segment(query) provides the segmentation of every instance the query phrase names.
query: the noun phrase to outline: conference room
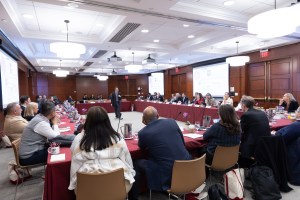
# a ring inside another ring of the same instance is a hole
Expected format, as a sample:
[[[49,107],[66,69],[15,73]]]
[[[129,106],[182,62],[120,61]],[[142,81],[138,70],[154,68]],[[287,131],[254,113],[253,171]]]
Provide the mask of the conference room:
[[[243,95],[252,96],[255,101],[255,106],[261,109],[275,109],[285,93],[290,93],[300,102],[300,28],[299,15],[300,5],[297,0],[232,1],[210,0],[168,0],[164,1],[154,0],[127,0],[123,1],[111,0],[91,0],[85,1],[65,0],[0,0],[0,34],[1,100],[0,130],[4,129],[4,110],[9,103],[18,102],[21,96],[28,95],[33,102],[37,102],[37,96],[44,95],[48,98],[53,96],[61,103],[71,97],[70,102],[84,117],[92,106],[101,106],[106,109],[113,128],[120,133],[125,130],[125,124],[131,124],[134,138],[126,141],[133,161],[145,157],[146,153],[138,147],[137,133],[146,126],[142,123],[143,110],[149,106],[155,107],[162,119],[174,119],[185,134],[189,131],[186,125],[187,120],[192,125],[200,123],[202,127],[205,116],[211,116],[210,126],[214,124],[213,119],[219,119],[218,106],[223,100],[224,93],[228,92],[233,101],[233,107],[238,106]],[[16,198],[68,199],[69,192],[67,188],[60,190],[68,184],[68,178],[59,179],[58,174],[69,175],[72,152],[68,149],[61,149],[67,162],[62,162],[62,169],[58,163],[50,163],[50,154],[47,167],[38,171],[45,174],[45,180],[36,178],[36,170],[32,169],[33,179],[23,182],[23,187],[18,187]],[[1,192],[0,199],[14,199],[15,187],[8,181],[6,170],[2,170],[0,177]],[[184,137],[188,151],[194,156],[206,144],[203,138],[192,138]],[[209,92],[216,101],[216,106],[193,105],[192,101],[196,92],[200,92],[204,97]],[[14,154],[11,148],[0,149],[1,157],[0,165],[2,169],[7,169],[9,161],[14,160]],[[111,100],[117,86],[121,97],[120,116],[115,116],[115,110]],[[291,119],[280,119],[270,123],[270,129],[276,131],[293,123]],[[190,102],[186,104],[170,103],[172,94],[184,93]],[[300,193],[299,187],[292,185],[293,191],[281,194],[283,199],[296,198]],[[164,101],[151,101],[146,99],[149,94],[159,93]],[[72,133],[76,128],[76,124],[64,119],[70,130],[64,133]],[[152,198],[167,199],[164,195],[154,193]],[[139,199],[149,199],[149,193],[143,193]],[[252,199],[250,192],[245,190],[245,199]],[[237,114],[240,118],[244,111],[238,110]],[[198,134],[203,134],[206,130],[201,130]],[[70,199],[75,199],[73,192]]]

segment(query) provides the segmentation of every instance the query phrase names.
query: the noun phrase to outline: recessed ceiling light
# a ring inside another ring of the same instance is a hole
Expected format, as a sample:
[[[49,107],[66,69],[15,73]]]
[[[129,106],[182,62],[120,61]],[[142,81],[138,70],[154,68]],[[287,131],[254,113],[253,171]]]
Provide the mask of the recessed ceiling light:
[[[183,27],[189,27],[191,25],[185,24],[183,24]]]
[[[150,31],[148,29],[144,29],[140,31],[143,33],[148,33]]]
[[[23,14],[22,16],[27,19],[32,19],[34,17],[32,15],[28,14]]]
[[[186,37],[191,38],[189,39],[196,37],[193,35],[189,35]]]
[[[153,42],[158,43],[159,43],[160,40],[156,39],[154,39]]]
[[[103,27],[105,25],[98,23],[95,25],[98,27]]]
[[[230,6],[234,4],[235,2],[232,0],[226,0],[228,1],[224,1],[223,4],[225,6]]]

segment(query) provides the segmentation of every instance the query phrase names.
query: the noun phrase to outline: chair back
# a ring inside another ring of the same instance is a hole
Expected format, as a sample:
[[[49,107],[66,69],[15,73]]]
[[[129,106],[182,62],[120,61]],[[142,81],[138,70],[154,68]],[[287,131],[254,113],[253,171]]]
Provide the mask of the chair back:
[[[19,149],[21,138],[18,139],[13,141],[12,143],[12,147],[14,152],[16,163],[18,167],[21,167],[19,160]]]
[[[214,170],[220,171],[224,171],[234,166],[238,161],[239,149],[239,145],[235,145],[237,146],[226,147],[222,146],[217,146],[217,147],[214,154],[212,163],[210,167]]]
[[[171,187],[170,191],[176,194],[185,194],[190,192],[196,189],[204,183],[206,178],[205,169],[205,155],[206,157],[205,153],[202,157],[192,160],[176,160],[173,167],[171,186]]]
[[[121,200],[126,199],[126,193],[124,173],[124,169],[122,168],[110,172],[96,173],[89,173],[77,172],[77,189],[76,200],[84,200],[88,199],[95,200]]]

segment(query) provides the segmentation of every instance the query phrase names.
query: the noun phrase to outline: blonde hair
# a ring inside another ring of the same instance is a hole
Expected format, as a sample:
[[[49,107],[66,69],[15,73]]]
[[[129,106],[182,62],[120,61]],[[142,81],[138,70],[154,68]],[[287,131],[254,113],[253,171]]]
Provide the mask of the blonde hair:
[[[285,94],[291,103],[291,101],[296,101],[296,100],[292,94],[290,93],[285,93]]]
[[[34,102],[30,102],[26,107],[24,111],[24,114],[25,118],[27,116],[34,116],[35,115],[34,111],[35,107],[38,107],[38,103]]]

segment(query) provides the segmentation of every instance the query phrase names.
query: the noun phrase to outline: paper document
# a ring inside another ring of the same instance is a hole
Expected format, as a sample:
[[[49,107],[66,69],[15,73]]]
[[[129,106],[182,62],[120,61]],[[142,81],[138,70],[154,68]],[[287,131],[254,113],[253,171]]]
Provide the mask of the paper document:
[[[58,131],[63,132],[67,132],[71,130],[70,127],[63,127],[58,129],[60,130]]]
[[[188,134],[183,134],[183,136],[195,139],[197,138],[201,138],[204,136],[202,134],[192,133]]]
[[[64,161],[65,159],[65,154],[60,154],[56,155],[51,155],[50,162]]]

